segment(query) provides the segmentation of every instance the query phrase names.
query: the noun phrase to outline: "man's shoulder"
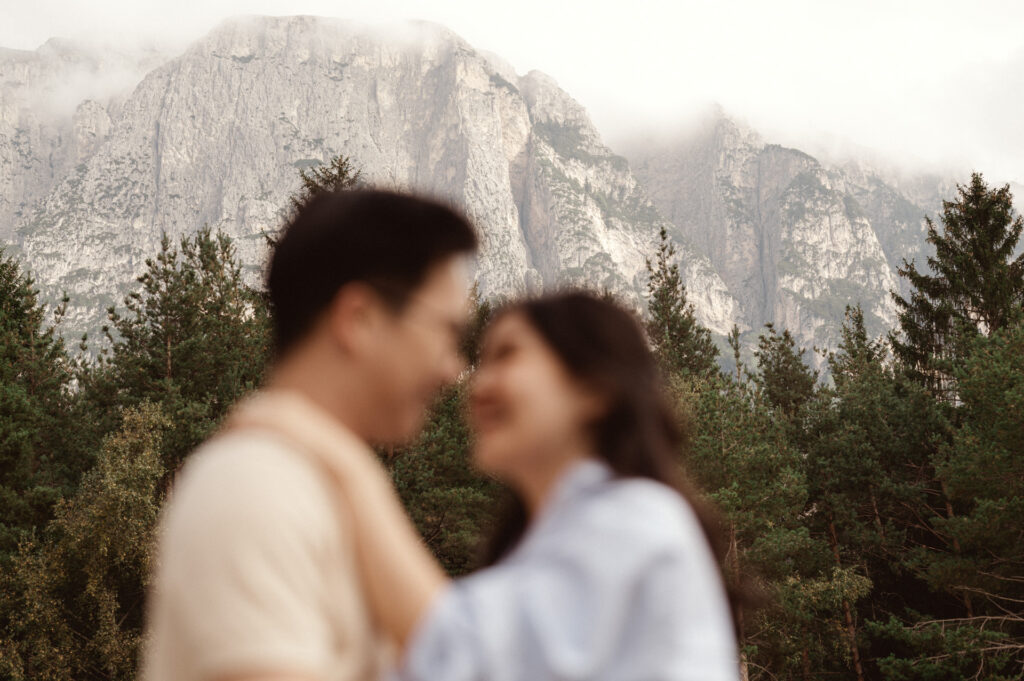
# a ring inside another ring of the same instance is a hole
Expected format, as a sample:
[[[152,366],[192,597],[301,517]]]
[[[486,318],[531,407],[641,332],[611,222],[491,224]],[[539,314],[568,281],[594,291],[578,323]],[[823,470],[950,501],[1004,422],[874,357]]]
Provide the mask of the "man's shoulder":
[[[297,446],[286,438],[268,430],[244,429],[215,436],[196,449],[187,460],[175,484],[179,490],[202,489],[209,486],[223,488],[269,487],[279,491],[286,491],[294,486],[325,488],[327,478],[314,461]]]
[[[256,670],[292,670],[317,678],[344,678],[346,673],[334,670],[364,663],[361,642],[368,639],[368,617],[362,609],[349,531],[326,475],[294,444],[270,431],[253,428],[215,436],[192,453],[175,482],[161,516],[151,609],[151,640],[155,642],[148,665],[171,678],[230,678]],[[180,674],[172,670],[195,670],[196,674]]]
[[[221,529],[232,525],[244,533],[246,527],[269,524],[286,528],[290,525],[301,525],[304,532],[333,531],[338,509],[333,497],[334,492],[326,475],[301,450],[284,438],[269,431],[246,429],[213,437],[190,455],[174,483],[164,515],[164,530],[179,528],[187,532]]]
[[[222,477],[246,479],[251,478],[257,480],[270,471],[283,475],[319,478],[320,472],[298,446],[283,436],[268,430],[245,428],[213,436],[197,448],[187,459],[178,480],[178,484],[188,484],[214,477]]]

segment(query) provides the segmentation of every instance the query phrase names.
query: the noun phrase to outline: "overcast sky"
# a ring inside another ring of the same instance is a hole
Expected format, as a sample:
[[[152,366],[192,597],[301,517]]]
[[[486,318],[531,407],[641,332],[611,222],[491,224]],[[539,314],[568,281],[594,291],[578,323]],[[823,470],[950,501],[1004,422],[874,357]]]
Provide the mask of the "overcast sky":
[[[176,49],[207,32],[221,20],[237,14],[311,14],[380,22],[422,18],[446,25],[480,49],[498,53],[520,72],[542,69],[584,105],[612,147],[639,132],[682,127],[712,100],[759,129],[771,140],[817,152],[864,147],[911,170],[984,171],[992,180],[1024,182],[1024,3],[1019,0],[885,0],[724,0],[694,1],[507,0],[501,3],[478,0],[201,0],[0,0],[0,46],[33,49],[52,36],[135,43],[153,40]]]

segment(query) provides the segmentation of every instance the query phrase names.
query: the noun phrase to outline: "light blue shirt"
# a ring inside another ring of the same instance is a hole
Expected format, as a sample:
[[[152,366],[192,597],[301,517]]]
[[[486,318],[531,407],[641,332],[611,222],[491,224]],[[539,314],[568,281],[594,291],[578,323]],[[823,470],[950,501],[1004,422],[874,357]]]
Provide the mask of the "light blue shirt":
[[[727,600],[716,563],[693,510],[680,495],[665,485],[642,478],[615,478],[605,464],[590,460],[575,465],[559,482],[555,493],[516,549],[500,563],[456,581],[434,602],[415,634],[397,678],[406,681],[738,681],[737,651]]]

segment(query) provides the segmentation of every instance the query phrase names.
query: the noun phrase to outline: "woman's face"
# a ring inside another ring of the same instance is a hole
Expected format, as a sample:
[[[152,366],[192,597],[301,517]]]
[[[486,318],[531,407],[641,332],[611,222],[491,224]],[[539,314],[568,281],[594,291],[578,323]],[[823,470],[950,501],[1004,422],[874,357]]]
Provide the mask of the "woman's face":
[[[571,459],[591,454],[587,426],[599,413],[601,400],[571,377],[561,361],[523,314],[513,311],[498,318],[484,335],[479,364],[470,390],[470,421],[476,435],[474,462],[480,470],[513,484],[534,472],[552,470]]]

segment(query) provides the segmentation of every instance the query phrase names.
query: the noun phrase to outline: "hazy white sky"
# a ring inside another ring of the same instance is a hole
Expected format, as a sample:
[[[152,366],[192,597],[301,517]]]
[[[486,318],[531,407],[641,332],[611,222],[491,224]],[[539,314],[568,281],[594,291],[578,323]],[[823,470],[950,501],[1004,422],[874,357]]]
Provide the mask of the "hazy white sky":
[[[822,145],[866,147],[913,169],[983,170],[992,180],[1024,182],[1024,3],[1019,0],[845,0],[719,0],[697,1],[507,0],[501,3],[478,0],[115,0],[0,0],[0,46],[33,49],[53,35],[132,43],[154,40],[176,48],[208,31],[221,20],[237,14],[311,14],[380,22],[410,18],[431,20],[448,26],[478,48],[501,55],[521,73],[535,68],[548,73],[587,108],[606,139],[612,143],[640,132],[679,127],[711,100],[757,127],[770,139],[820,153]]]

